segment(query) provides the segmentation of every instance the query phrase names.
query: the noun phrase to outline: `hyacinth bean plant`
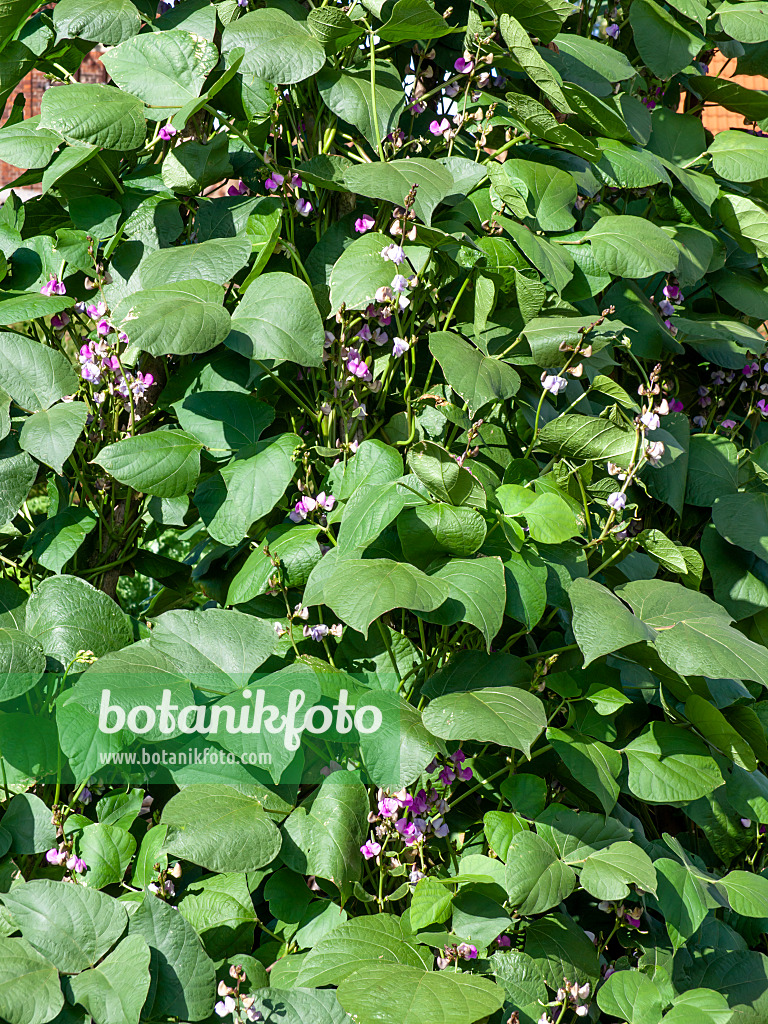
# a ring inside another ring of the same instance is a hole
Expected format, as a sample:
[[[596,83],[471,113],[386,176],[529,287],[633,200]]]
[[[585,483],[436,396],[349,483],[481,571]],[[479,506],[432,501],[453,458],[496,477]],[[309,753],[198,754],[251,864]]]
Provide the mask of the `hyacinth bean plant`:
[[[729,78],[768,73],[768,16],[756,0],[454,0],[306,0],[57,0],[0,0],[0,77],[4,99],[33,67],[50,79],[37,117],[16,98],[0,131],[0,158],[24,170],[15,184],[39,189],[26,203],[10,194],[0,215],[0,1016],[7,1024],[267,1021],[285,1024],[617,1024],[764,1024],[768,1019],[768,377],[768,95]],[[100,727],[105,684],[115,723],[135,721],[137,704],[212,713],[260,688],[285,719],[296,687],[336,726],[302,733],[293,749],[277,733],[200,732]],[[82,84],[75,76],[96,43],[110,83]],[[713,103],[735,113],[737,126],[713,137],[701,120]],[[343,710],[346,701],[380,717],[377,732]],[[107,764],[139,748],[145,761]]]

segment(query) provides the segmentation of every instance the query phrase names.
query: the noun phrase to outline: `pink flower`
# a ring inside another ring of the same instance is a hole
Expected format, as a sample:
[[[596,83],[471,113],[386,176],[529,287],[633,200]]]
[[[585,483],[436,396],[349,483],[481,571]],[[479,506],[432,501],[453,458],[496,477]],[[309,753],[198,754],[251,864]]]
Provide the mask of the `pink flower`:
[[[301,217],[307,217],[313,210],[312,204],[307,200],[302,198],[298,198],[294,205],[297,212]]]
[[[381,844],[373,840],[368,840],[364,845],[360,847],[360,851],[367,861],[379,855],[382,848]]]
[[[558,394],[566,388],[568,383],[567,379],[556,375],[544,374],[541,380],[542,386],[545,391],[548,391],[554,395]]]
[[[347,359],[347,369],[350,374],[359,379],[368,381],[372,379],[369,367],[361,357],[359,351],[350,348]]]
[[[411,114],[415,115],[419,115],[426,110],[426,106],[427,105],[416,99],[412,99],[409,104],[408,110]]]
[[[103,317],[106,312],[106,304],[102,301],[97,302],[99,303],[86,305],[86,312],[89,317],[94,320],[98,320]]]
[[[105,318],[99,321],[96,329],[98,334],[101,336],[105,336],[109,334],[112,330],[112,326]]]
[[[382,817],[389,818],[394,818],[400,809],[400,804],[394,797],[383,797],[378,802],[379,813]]]
[[[757,407],[760,411],[762,416],[768,416],[768,399],[762,399],[757,402]]]
[[[87,864],[83,859],[73,854],[67,859],[66,864],[67,869],[81,874],[87,872]]]
[[[295,172],[291,177],[290,183],[292,188],[299,189],[303,186],[303,182],[300,176]]]
[[[50,297],[54,295],[66,295],[66,288],[63,282],[59,281],[55,276],[50,278],[50,280],[40,288],[41,294]]]
[[[443,117],[440,121],[436,119],[431,122],[429,126],[429,130],[432,135],[436,137],[443,137],[450,132],[451,128],[450,123],[447,118]]]
[[[265,188],[270,192],[276,191],[284,182],[284,176],[276,171],[273,171],[269,177],[265,181]]]
[[[356,233],[365,233],[373,229],[375,225],[375,219],[371,215],[367,213],[356,219],[354,226]]]
[[[473,60],[460,57],[454,63],[454,70],[460,74],[470,73],[474,67],[474,62]]]
[[[504,934],[497,936],[496,943],[499,948],[511,948],[511,938]]]
[[[626,914],[625,918],[629,926],[635,928],[639,928],[641,923],[642,916],[642,912],[640,912],[636,915]]]
[[[249,191],[247,186],[244,181],[241,180],[237,186],[233,185],[228,188],[228,195],[233,196],[246,195]]]
[[[164,141],[168,141],[178,134],[178,130],[170,124],[161,127],[158,133],[159,138]]]
[[[293,510],[288,516],[292,521],[297,523],[305,520],[310,512],[314,511],[317,502],[311,497],[305,496],[296,503]]]
[[[56,848],[52,848],[47,851],[45,857],[48,864],[56,866],[59,866],[63,864],[67,858],[67,854],[66,851],[61,851]]]
[[[648,430],[657,430],[660,426],[660,418],[656,412],[646,411],[641,417],[641,422]]]
[[[333,508],[336,501],[335,497],[332,495],[326,495],[326,492],[322,491],[316,496],[316,505],[325,511],[331,511]]]
[[[721,426],[725,429],[734,429],[737,425],[736,421],[730,419],[726,419],[722,421]]]

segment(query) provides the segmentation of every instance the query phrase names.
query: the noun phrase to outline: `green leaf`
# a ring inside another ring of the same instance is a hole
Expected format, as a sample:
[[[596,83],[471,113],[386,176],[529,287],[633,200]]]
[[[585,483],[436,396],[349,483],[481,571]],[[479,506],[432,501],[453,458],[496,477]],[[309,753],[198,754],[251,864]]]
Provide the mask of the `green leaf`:
[[[743,43],[751,44],[760,43],[768,40],[768,28],[765,23],[763,7],[760,2],[739,3],[722,3],[715,12],[719,19],[723,31],[733,39]]]
[[[276,439],[268,439],[243,450],[221,471],[198,485],[194,495],[194,501],[211,536],[220,543],[233,546],[239,543],[253,523],[271,511],[283,495],[296,470],[293,455],[302,442],[296,434],[285,434]]]
[[[0,1014],[10,1024],[42,1024],[53,1019],[63,1007],[64,1001],[56,968],[24,938],[12,938],[0,937]]]
[[[687,30],[676,17],[651,0],[639,0],[630,13],[630,20],[635,44],[643,61],[655,76],[667,80],[687,66],[706,43],[701,36]]]
[[[275,419],[274,407],[248,394],[226,391],[207,391],[190,394],[174,403],[172,407],[183,430],[197,438],[211,454],[216,456],[237,451],[257,442],[264,431]]]
[[[114,443],[102,448],[94,461],[114,478],[138,491],[164,498],[173,498],[189,493],[195,485],[200,472],[200,452],[203,446],[197,438],[181,430],[158,430],[145,434],[140,434]]]
[[[661,1019],[662,1007],[662,996],[656,985],[647,975],[635,970],[621,970],[612,974],[598,991],[597,1000],[599,1007],[605,1012],[633,1024],[656,1024]]]
[[[712,523],[705,527],[701,540],[701,550],[712,579],[715,600],[725,608],[734,619],[740,620],[755,614],[768,606],[768,566],[752,553],[729,544],[720,537]]]
[[[448,599],[436,609],[423,609],[423,616],[426,620],[449,624],[462,621],[470,623],[482,633],[488,650],[493,639],[501,629],[505,605],[504,569],[499,557],[484,557],[473,559],[452,559],[442,568],[431,574],[431,579],[448,585]]]
[[[649,855],[633,843],[620,841],[593,853],[584,861],[580,874],[580,885],[596,899],[617,901],[630,897],[629,885],[632,884],[645,891],[655,892],[657,883],[656,873]]]
[[[129,921],[129,936],[142,936],[151,950],[150,969],[152,982],[142,1014],[144,1018],[174,1016],[189,1021],[203,1020],[212,1012],[215,995],[215,978],[214,965],[205,952],[194,929],[175,908],[146,892],[142,904]]]
[[[508,1011],[516,1010],[520,1018],[520,1024],[533,1024],[540,1019],[539,1012],[548,999],[546,984],[535,962],[526,954],[515,949],[505,952],[496,952],[490,959],[498,983],[504,988],[506,999],[502,1020]]]
[[[227,604],[243,604],[264,592],[275,573],[275,567],[271,557],[279,558],[288,587],[304,586],[312,570],[323,556],[317,540],[321,528],[308,524],[289,526],[283,524],[268,532],[264,545],[252,551],[231,582],[227,596]],[[270,556],[265,553],[268,545]]]
[[[556,989],[561,986],[564,977],[582,984],[589,980],[592,984],[599,975],[598,957],[593,942],[571,918],[559,913],[555,913],[527,924],[525,951],[531,957],[551,988]]]
[[[41,102],[40,126],[58,132],[70,143],[101,147],[112,150],[129,151],[139,148],[145,140],[146,126],[143,104],[139,98],[114,87],[96,84],[70,84],[46,92]]]
[[[453,894],[447,887],[427,876],[418,881],[413,892],[409,914],[410,925],[415,932],[425,928],[434,923],[443,923],[451,917]]]
[[[315,8],[308,13],[307,20],[307,26],[312,34],[321,42],[328,54],[340,52],[363,35],[364,29],[341,11],[333,8]]]
[[[591,243],[595,257],[602,268],[610,274],[617,277],[641,279],[660,272],[673,272],[677,268],[679,256],[673,241],[656,225],[639,217],[618,215],[600,218],[584,237]],[[638,0],[638,5],[650,4],[653,0]],[[633,246],[627,246],[625,240],[630,236],[633,240]]]
[[[230,315],[222,306],[223,291],[219,286],[203,281],[187,281],[159,288],[137,291],[120,302],[115,311],[114,318],[129,338],[133,349],[155,355],[186,355],[207,352],[224,341],[230,330]]]
[[[693,693],[685,702],[685,710],[686,716],[693,726],[705,739],[742,768],[750,772],[755,771],[757,767],[756,757],[747,740],[735,729],[730,725],[723,713],[710,703],[707,699]]]
[[[45,671],[46,664],[44,651],[37,639],[17,629],[0,627],[0,702],[8,701],[29,691],[40,679]]]
[[[520,552],[511,552],[505,556],[504,566],[506,594],[505,614],[522,623],[530,630],[539,622],[546,608],[547,602],[546,584],[548,573],[547,567],[529,547],[525,546]]]
[[[450,585],[438,576],[429,576],[413,566],[388,559],[343,559],[334,562],[330,571],[324,578],[318,594],[304,595],[308,604],[327,604],[340,620],[367,637],[370,625],[383,614],[396,608],[406,608],[417,613],[433,612],[450,596]]]
[[[13,125],[7,124],[0,131],[0,158],[16,166],[32,168],[44,167],[49,161],[54,152],[61,143],[61,137],[56,133],[39,127],[39,115]]]
[[[667,722],[653,722],[624,748],[629,770],[628,789],[635,797],[648,803],[665,803],[688,802],[715,791],[722,783],[722,774],[707,747],[698,737]]]
[[[433,1024],[470,1024],[494,1013],[503,1005],[503,991],[489,980],[473,974],[449,971],[441,973],[423,971],[413,967],[390,965],[381,965],[363,969],[342,982],[337,991],[339,1001],[344,1009],[357,1020],[382,1024],[421,1024],[428,1020]]]
[[[251,244],[247,238],[235,238],[211,239],[195,244],[157,250],[149,254],[140,265],[142,289],[162,289],[166,284],[202,280],[221,285],[229,281],[247,264],[251,251]],[[140,39],[154,39],[158,36],[141,36]],[[167,38],[168,32],[161,37],[163,41]]]
[[[609,460],[624,467],[628,465],[634,451],[635,435],[612,425],[608,420],[595,418],[573,413],[567,413],[543,425],[537,439],[536,447],[550,453],[580,460],[601,461]]]
[[[754,249],[761,256],[768,256],[768,212],[761,206],[749,199],[733,195],[722,195],[718,203],[718,211],[726,229],[742,242],[744,248],[750,252]],[[768,116],[768,106],[765,114]]]
[[[516,687],[499,687],[453,693],[433,699],[423,712],[423,723],[431,733],[444,739],[475,740],[482,743],[492,743],[522,751],[530,758],[530,749],[546,727],[544,707],[540,699],[527,691]]]
[[[607,815],[613,810],[619,795],[619,786],[617,780],[621,771],[621,756],[619,752],[592,738],[573,731],[565,731],[550,727],[547,731],[547,738],[569,771],[591,796],[595,797]]]
[[[86,827],[77,841],[78,854],[87,862],[88,870],[83,880],[86,886],[96,889],[121,882],[130,863],[136,848],[136,840],[129,832],[114,825],[96,823]]]
[[[512,55],[527,75],[556,108],[565,113],[572,113],[571,109],[562,91],[560,78],[541,57],[538,51],[532,44],[527,32],[520,23],[508,13],[503,13],[500,19],[499,25],[502,36]]]
[[[93,965],[108,952],[125,930],[127,916],[124,907],[112,897],[84,886],[41,879],[37,879],[2,895],[3,904],[11,913],[28,942],[47,958],[58,970],[67,973],[79,972]]]
[[[139,12],[130,0],[62,0],[53,10],[53,24],[59,39],[80,38],[98,42],[105,46],[115,46],[127,39],[138,34],[141,27],[141,18]]]
[[[280,1024],[305,1024],[308,1020],[315,1024],[347,1024],[349,1018],[342,1009],[333,990],[318,990],[293,987],[283,990],[273,983],[270,987],[256,990],[253,1008],[262,1014],[262,1019],[269,1019],[269,1015],[279,1016]],[[274,972],[271,976],[273,982],[278,981]],[[280,963],[286,963],[284,958]],[[286,977],[285,984],[289,983]]]
[[[486,498],[484,490],[477,479],[446,450],[433,442],[425,441],[412,446],[408,453],[408,465],[421,482],[440,500],[445,501],[452,505],[466,505],[478,508],[486,508]]]
[[[407,937],[398,918],[388,914],[379,914],[369,918],[365,917],[339,925],[310,950],[300,967],[296,983],[300,987],[314,988],[330,985],[337,985],[357,971],[378,964],[399,964],[417,969],[431,970],[433,958],[427,947],[419,946],[416,941]],[[445,888],[438,886],[444,896]]]
[[[561,124],[549,110],[532,97],[518,93],[507,93],[506,98],[512,117],[536,138],[541,139],[571,151],[583,159],[590,161],[599,161],[601,151],[595,143],[566,124]],[[605,51],[606,47],[601,47],[601,51]]]
[[[758,918],[765,919],[768,915],[768,879],[762,875],[743,870],[729,871],[717,884],[724,888],[733,911],[743,917]]]
[[[0,386],[21,408],[31,412],[46,409],[64,396],[77,390],[78,378],[69,360],[59,352],[21,335],[4,332],[0,336]]]
[[[275,84],[290,85],[316,75],[325,63],[325,52],[321,45],[301,23],[279,8],[251,12],[225,27],[222,37],[222,54],[229,63],[236,48],[242,47],[246,53],[239,70],[241,74],[252,74]]]
[[[381,251],[392,242],[391,238],[377,232],[370,232],[355,240],[342,252],[334,264],[330,274],[330,300],[332,309],[337,311],[343,303],[350,310],[364,309],[374,301],[376,292],[379,288],[390,286],[397,269],[392,262],[381,257]],[[428,251],[420,247],[408,246],[404,248],[407,257],[418,271],[424,263]],[[404,196],[397,201],[402,203]]]
[[[14,518],[28,496],[37,476],[38,467],[28,454],[19,450],[13,435],[9,435],[0,444],[0,522],[4,525]]]
[[[684,992],[677,996],[671,1009],[665,1016],[665,1020],[670,1024],[701,1024],[703,1020],[708,1024],[728,1024],[733,1018],[733,1011],[729,1007],[727,1000],[721,993],[708,989],[700,988]]]
[[[674,948],[678,949],[697,931],[709,910],[707,893],[701,880],[683,864],[671,859],[662,857],[654,862],[658,885],[657,899],[664,910],[665,923]]]
[[[572,583],[568,594],[573,610],[573,632],[583,654],[585,667],[599,657],[635,643],[653,642],[657,634],[642,621],[632,614],[623,602],[595,580],[577,579]]]
[[[369,198],[382,199],[401,207],[414,184],[418,185],[414,206],[415,215],[427,225],[431,223],[432,214],[441,201],[454,192],[453,178],[448,170],[435,160],[418,157],[383,163],[379,162],[358,164],[347,170],[344,176],[345,184],[350,191]]]
[[[726,130],[718,133],[709,147],[708,151],[711,156],[714,170],[717,175],[733,182],[749,182],[761,179],[768,175],[768,141],[761,138],[751,136],[742,131]],[[743,4],[724,4],[732,13],[734,17],[744,8],[751,8],[757,6],[748,2]],[[736,280],[741,281],[741,274]]]
[[[735,495],[739,487],[738,476],[737,448],[733,443],[718,435],[701,433],[693,435],[690,440],[688,470],[685,499],[687,503],[703,507],[711,507],[719,498],[729,495]]]
[[[56,842],[56,830],[53,825],[51,812],[40,798],[31,793],[22,793],[12,797],[2,821],[2,827],[11,837],[10,854],[32,854],[44,852]]]
[[[181,30],[168,30],[161,33],[148,33],[128,39],[104,55],[103,63],[114,83],[124,92],[139,97],[148,107],[147,113],[150,118],[158,121],[170,116],[200,95],[206,78],[218,62],[218,51],[208,40]]]
[[[546,842],[533,832],[521,831],[514,836],[508,850],[506,865],[506,885],[510,903],[523,916],[530,916],[542,913],[556,906],[569,896],[576,884],[576,876],[572,869],[561,861]]]
[[[322,320],[309,287],[304,281],[285,273],[261,274],[250,286],[238,306],[232,319],[232,331],[227,340],[227,347],[251,359],[259,361],[270,360],[275,362],[290,361],[303,366],[322,366],[324,334]]]
[[[122,940],[118,945],[98,966],[83,972],[68,981],[73,1001],[84,1007],[97,1024],[138,1024],[139,1017],[148,993],[150,982],[150,949],[143,937],[139,935],[131,935]]]
[[[54,469],[58,474],[62,474],[64,463],[70,455],[85,425],[88,413],[88,406],[83,402],[77,401],[55,405],[50,409],[42,409],[25,420],[20,434],[19,443],[21,448],[40,461]]]
[[[342,120],[354,126],[372,147],[377,147],[377,126],[379,139],[383,140],[396,128],[405,104],[405,98],[400,77],[393,65],[386,61],[376,61],[375,104],[371,86],[371,74],[368,67],[348,70],[324,68],[318,74],[316,79],[319,93],[326,106]],[[427,6],[426,0],[413,0],[417,3],[422,2]],[[407,0],[397,0],[401,3]]]
[[[227,786],[211,784],[189,786],[179,792],[164,806],[161,822],[169,826],[165,847],[168,852],[212,871],[222,872],[253,871],[272,862],[281,848],[280,834],[259,803]]]
[[[233,949],[252,944],[256,918],[246,873],[234,873],[214,875],[187,886],[179,903],[179,911],[193,927],[200,937],[205,949],[211,957],[218,959]]]
[[[351,774],[345,772],[330,774],[318,789],[286,819],[283,825],[283,844],[281,855],[284,863],[299,874],[313,874],[332,882],[340,888],[359,877],[361,862],[360,848],[368,831],[367,817],[369,810],[369,801],[366,787]]]
[[[176,146],[167,153],[162,166],[162,179],[165,186],[172,191],[184,194],[194,193],[233,175],[233,167],[229,158],[227,133],[219,133],[210,138],[206,144],[192,139]]]
[[[36,587],[27,604],[26,617],[26,630],[40,641],[46,653],[67,665],[81,649],[92,651],[97,657],[124,647],[133,640],[133,632],[129,620],[116,603],[106,595],[83,580],[71,576],[63,575],[45,580]]]
[[[428,0],[398,0],[391,9],[391,16],[378,30],[378,35],[387,42],[400,43],[414,39],[433,40],[456,31]]]
[[[460,558],[473,555],[481,548],[486,536],[486,524],[482,516],[475,510],[462,507],[456,508],[445,503],[425,504],[404,510],[397,518],[397,530],[405,558],[422,568],[427,568],[434,559],[447,552]],[[399,498],[401,509],[405,500],[396,486],[386,485],[382,488],[372,488],[364,497],[370,497],[371,512],[377,511],[376,503],[395,495]],[[353,497],[346,508],[358,504]],[[338,546],[342,546],[342,535],[340,530]],[[345,520],[349,513],[345,510]]]
[[[441,367],[446,379],[453,389],[467,404],[469,415],[473,418],[481,408],[489,403],[499,403],[515,394],[520,386],[520,378],[516,371],[500,360],[484,355],[457,335],[447,332],[433,332],[429,338],[429,349]]]

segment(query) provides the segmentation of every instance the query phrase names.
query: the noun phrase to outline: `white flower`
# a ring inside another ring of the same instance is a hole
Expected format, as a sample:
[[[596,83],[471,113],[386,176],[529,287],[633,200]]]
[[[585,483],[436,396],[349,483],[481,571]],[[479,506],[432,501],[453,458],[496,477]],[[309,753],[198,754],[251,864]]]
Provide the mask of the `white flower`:
[[[541,380],[543,389],[555,395],[557,395],[567,387],[567,381],[565,378],[555,375],[543,375]]]

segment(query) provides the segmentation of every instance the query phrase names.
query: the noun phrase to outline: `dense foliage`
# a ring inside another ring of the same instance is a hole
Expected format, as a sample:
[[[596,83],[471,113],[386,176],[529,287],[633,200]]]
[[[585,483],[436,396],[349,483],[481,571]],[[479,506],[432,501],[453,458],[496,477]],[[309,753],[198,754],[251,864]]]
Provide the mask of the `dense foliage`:
[[[585,1020],[655,1024],[763,1024],[768,1018],[768,776],[768,372],[761,329],[768,301],[768,95],[730,82],[728,72],[768,73],[768,21],[759,2],[507,0],[323,2],[207,0],[62,0],[39,11],[28,0],[0,2],[0,81],[4,98],[33,66],[52,79],[36,118],[17,101],[0,132],[0,158],[25,169],[17,185],[42,184],[39,196],[0,209],[0,768],[0,1017],[11,1024],[265,1019],[290,1024],[529,1024]],[[123,727],[138,706],[246,707],[256,685],[285,717],[296,687],[327,718],[346,700],[382,718],[378,731],[343,716],[291,747],[278,732],[242,733]],[[700,118],[706,102],[743,114],[746,126],[711,137]],[[96,42],[112,84],[78,84],[73,75]],[[106,763],[127,749],[150,756],[133,767]],[[706,66],[717,49],[732,63],[718,78]],[[194,749],[222,754],[201,764],[176,756]],[[115,728],[98,727],[105,687]]]

